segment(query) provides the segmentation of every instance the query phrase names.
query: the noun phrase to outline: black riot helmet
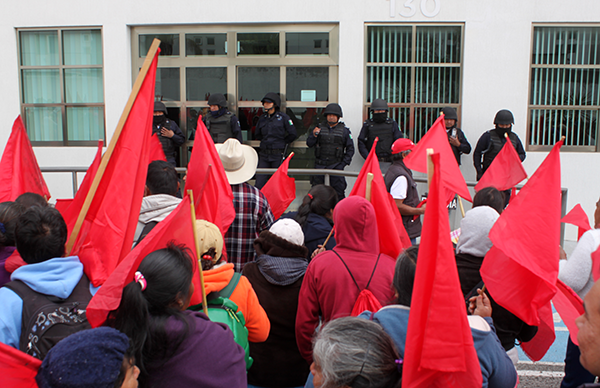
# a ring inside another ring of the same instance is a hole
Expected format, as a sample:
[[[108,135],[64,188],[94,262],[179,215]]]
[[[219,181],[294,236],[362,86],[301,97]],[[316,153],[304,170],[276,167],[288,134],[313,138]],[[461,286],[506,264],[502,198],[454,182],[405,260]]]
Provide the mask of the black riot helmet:
[[[272,102],[277,107],[281,107],[281,100],[278,94],[273,92],[270,92],[266,94],[261,101],[263,104],[266,100],[266,102]]]
[[[380,110],[384,110],[388,111],[389,110],[388,105],[386,101],[382,99],[374,99],[372,103],[370,109],[371,111]]]
[[[453,120],[458,120],[456,111],[454,108],[450,107],[446,107],[442,109],[442,113],[444,114],[444,119]]]
[[[164,112],[165,116],[168,112],[167,111],[167,109],[163,102],[157,101],[155,101],[154,104],[154,112],[155,112],[159,111]]]
[[[328,104],[323,112],[323,116],[327,116],[328,114],[332,114],[338,116],[338,118],[342,117],[343,116],[342,111],[342,109],[339,104],[335,103],[331,103],[329,104]]]
[[[509,125],[514,124],[514,119],[513,114],[508,110],[505,109],[498,111],[496,115],[494,120],[494,124]]]
[[[221,107],[227,107],[227,103],[226,99],[224,95],[220,93],[214,93],[209,96],[208,101],[208,105],[217,105]]]

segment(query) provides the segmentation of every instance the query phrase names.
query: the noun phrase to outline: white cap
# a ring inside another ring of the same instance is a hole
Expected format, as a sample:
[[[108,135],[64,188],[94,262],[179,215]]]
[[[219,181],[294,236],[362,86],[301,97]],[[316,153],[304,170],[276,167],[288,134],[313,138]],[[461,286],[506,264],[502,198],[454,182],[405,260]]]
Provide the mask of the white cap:
[[[285,218],[279,220],[272,225],[269,230],[270,232],[287,241],[295,245],[304,246],[304,235],[301,227],[296,221],[292,219]]]

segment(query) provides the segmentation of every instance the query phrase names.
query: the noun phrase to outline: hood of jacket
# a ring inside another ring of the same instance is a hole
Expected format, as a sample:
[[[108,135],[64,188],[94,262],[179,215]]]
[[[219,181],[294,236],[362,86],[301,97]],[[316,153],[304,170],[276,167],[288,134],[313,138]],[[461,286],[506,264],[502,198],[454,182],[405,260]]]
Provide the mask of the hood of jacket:
[[[204,281],[204,287],[207,295],[212,292],[216,291],[220,291],[228,285],[232,278],[234,273],[234,267],[233,263],[221,263],[209,270],[203,271]]]
[[[375,213],[374,209],[371,203],[362,197],[356,196],[351,196],[337,203],[333,216],[335,228],[336,247],[363,252],[379,252],[379,239]]]
[[[139,222],[145,224],[154,221],[158,222],[162,221],[178,206],[182,199],[170,195],[162,194],[157,194],[144,197],[142,203],[140,211]]]
[[[69,296],[83,275],[83,266],[77,256],[69,256],[50,259],[40,263],[25,265],[15,270],[11,276],[11,280],[20,280],[35,291],[47,295],[52,295],[63,299]]]
[[[480,206],[469,210],[461,221],[461,232],[456,249],[456,253],[464,253],[479,257],[484,257],[493,244],[489,238],[489,232],[499,216],[496,210],[488,206]]]
[[[267,230],[263,230],[254,242],[254,247],[258,256],[266,254],[265,255],[289,258],[304,258],[308,255],[308,251],[306,247],[302,245],[296,245],[274,234]]]

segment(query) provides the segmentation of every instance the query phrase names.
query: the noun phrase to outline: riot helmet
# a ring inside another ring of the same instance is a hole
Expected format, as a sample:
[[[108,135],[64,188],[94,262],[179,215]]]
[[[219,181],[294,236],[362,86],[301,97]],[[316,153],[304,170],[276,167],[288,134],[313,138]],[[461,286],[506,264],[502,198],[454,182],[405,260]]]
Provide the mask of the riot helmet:
[[[503,110],[498,111],[496,115],[494,120],[494,124],[506,125],[510,125],[514,124],[514,117],[510,110],[503,109]]]
[[[335,103],[331,103],[329,104],[328,104],[323,112],[323,115],[326,116],[330,114],[336,115],[339,118],[343,116],[342,111],[342,109],[339,104]]]
[[[271,102],[277,107],[281,107],[281,100],[278,94],[273,92],[270,92],[266,94],[261,101],[261,103],[267,102]]]
[[[209,96],[208,101],[208,105],[217,105],[221,107],[227,107],[227,103],[226,99],[224,95],[220,93],[214,93]]]
[[[455,109],[451,107],[446,107],[442,109],[442,113],[444,114],[444,119],[449,120],[458,120],[457,114]]]
[[[371,111],[380,110],[385,110],[387,111],[389,109],[386,101],[382,99],[374,99],[372,103],[370,109]]]

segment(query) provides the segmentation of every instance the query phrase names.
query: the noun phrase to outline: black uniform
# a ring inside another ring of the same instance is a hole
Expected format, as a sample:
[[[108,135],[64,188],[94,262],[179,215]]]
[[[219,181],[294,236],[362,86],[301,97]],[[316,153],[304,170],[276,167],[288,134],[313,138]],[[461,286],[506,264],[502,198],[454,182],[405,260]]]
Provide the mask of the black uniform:
[[[469,154],[471,151],[471,145],[467,140],[462,130],[453,126],[452,128],[446,129],[447,134],[449,139],[452,137],[456,137],[460,143],[460,146],[455,146],[450,143],[451,148],[454,154],[457,161],[458,165],[461,165],[461,154]]]
[[[180,129],[177,124],[173,121],[165,117],[165,118],[161,123],[157,124],[153,124],[152,130],[154,135],[155,132],[161,144],[164,152],[168,162],[174,166],[176,166],[176,161],[175,159],[177,148],[184,144],[185,140],[185,137]],[[161,135],[161,130],[163,127],[170,130],[174,132],[174,136],[170,138]]]
[[[399,129],[398,123],[394,120],[388,117],[383,123],[378,123],[370,119],[366,120],[363,124],[358,139],[358,144],[359,152],[364,159],[367,158],[376,137],[379,138],[375,151],[379,161],[387,162],[391,162],[391,147],[395,140],[400,138],[404,138],[404,134]]]
[[[225,108],[220,109],[217,114],[213,116],[213,112],[209,112],[203,119],[204,123],[212,137],[215,144],[218,143],[223,143],[230,138],[236,138],[238,141],[243,142],[241,130],[238,118],[232,113]]]
[[[481,179],[484,173],[487,169],[505,144],[506,140],[503,135],[501,136],[496,129],[492,129],[483,134],[478,141],[473,155],[474,165],[477,172],[477,180]],[[514,132],[510,131],[508,134],[511,141],[517,152],[521,161],[525,161],[526,154],[522,144],[518,136]]]
[[[297,132],[289,116],[278,110],[272,116],[266,112],[260,117],[255,130],[255,138],[261,140],[260,147],[258,168],[278,168],[282,163],[286,146],[292,142],[297,138]],[[269,175],[257,175],[255,186],[260,189],[265,185],[269,178]]]
[[[332,169],[343,170],[345,166],[350,164],[355,151],[350,131],[343,122],[339,122],[332,128],[327,123],[319,125],[320,131],[317,136],[311,135],[308,136],[306,143],[309,148],[316,147],[315,152],[315,168],[320,169]],[[330,176],[330,185],[337,191],[339,201],[345,197],[345,190],[347,186],[346,180],[344,176]],[[311,185],[324,184],[324,176],[311,176]]]
[[[412,171],[405,166],[403,160],[395,160],[388,170],[385,176],[385,182],[387,191],[390,192],[393,184],[398,177],[403,176],[407,179],[407,188],[406,197],[403,202],[405,204],[412,207],[417,207],[420,201],[420,200],[417,190],[417,185],[413,178]],[[411,215],[406,216],[402,214],[402,220],[407,233],[410,239],[414,239],[420,236],[422,226],[420,216],[415,217]]]

